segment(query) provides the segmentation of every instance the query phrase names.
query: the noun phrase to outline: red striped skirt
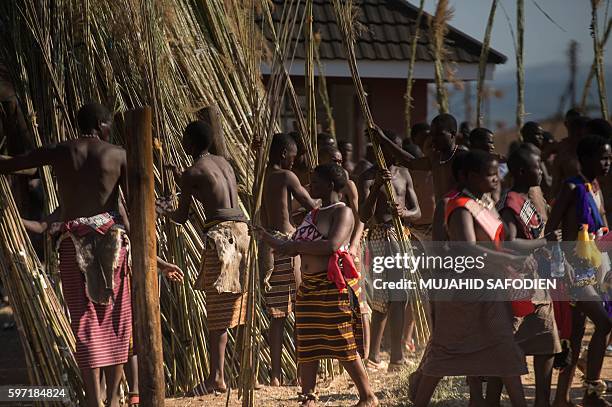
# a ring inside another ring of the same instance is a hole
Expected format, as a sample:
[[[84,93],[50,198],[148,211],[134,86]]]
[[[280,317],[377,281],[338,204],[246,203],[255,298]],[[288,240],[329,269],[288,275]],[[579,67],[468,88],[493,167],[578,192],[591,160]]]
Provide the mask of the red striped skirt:
[[[119,266],[114,273],[113,301],[108,305],[95,304],[87,298],[85,291],[85,278],[77,264],[75,247],[71,239],[66,237],[61,243],[59,249],[60,273],[64,297],[70,314],[71,326],[76,338],[76,351],[75,356],[77,363],[81,369],[90,369],[126,363],[132,332],[132,320],[131,299],[129,285],[127,247],[123,247],[120,257]]]

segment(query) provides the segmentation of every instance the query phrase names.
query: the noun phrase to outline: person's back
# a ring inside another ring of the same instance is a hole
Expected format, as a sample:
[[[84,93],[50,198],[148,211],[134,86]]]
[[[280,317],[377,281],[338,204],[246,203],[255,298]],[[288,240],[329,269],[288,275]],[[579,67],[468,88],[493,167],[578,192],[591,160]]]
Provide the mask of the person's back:
[[[81,217],[88,217],[107,212],[119,212],[119,185],[125,180],[126,166],[126,155],[124,150],[107,142],[110,136],[111,116],[104,106],[93,103],[83,106],[79,111],[77,117],[81,134],[79,138],[61,143],[48,145],[21,156],[3,162],[0,166],[0,172],[6,172],[49,165],[53,167],[57,180],[60,205],[60,221],[66,221]]]
[[[297,144],[292,136],[288,134],[279,133],[274,135],[270,149],[270,157],[264,180],[262,203],[263,217],[263,226],[267,229],[287,234],[293,232],[294,228],[291,221],[292,203],[293,196],[308,212],[314,208],[314,202],[309,195],[292,169],[298,153]]]
[[[68,141],[55,147],[55,158],[52,164],[57,177],[59,198],[61,206],[61,212],[60,216],[62,221],[83,217],[89,217],[100,213],[118,211],[118,194],[121,177],[126,165],[126,155],[123,149],[96,138],[80,138],[75,140]]]
[[[97,404],[102,397],[100,393],[100,370],[104,368],[109,405],[118,405],[119,382],[113,379],[122,375],[123,365],[127,362],[132,331],[132,320],[129,278],[129,241],[126,231],[127,221],[119,205],[119,185],[125,180],[126,160],[125,150],[108,143],[111,124],[111,114],[105,107],[97,103],[83,105],[76,115],[81,135],[78,139],[42,147],[22,156],[0,161],[0,173],[8,173],[28,168],[53,166],[58,183],[59,199],[60,233],[58,243],[59,270],[66,307],[72,319],[71,326],[75,339],[74,356],[84,382],[85,395],[89,405]],[[38,226],[39,234],[47,230],[47,222],[51,219],[55,220],[56,212]],[[24,224],[29,231],[28,221],[24,220]],[[109,287],[108,281],[114,282]]]
[[[291,194],[289,188],[289,182],[294,174],[288,174],[292,172],[281,168],[275,168],[273,167],[267,170],[264,182],[263,198],[262,206],[265,213],[265,227],[269,229],[276,230],[283,233],[288,233],[293,230],[293,226],[291,222]]]
[[[193,166],[187,170],[188,175],[192,185],[192,193],[194,197],[202,203],[207,218],[215,216],[216,212],[220,209],[239,208],[236,178],[233,169],[227,160],[223,157],[210,154],[204,156],[199,160],[195,162]]]

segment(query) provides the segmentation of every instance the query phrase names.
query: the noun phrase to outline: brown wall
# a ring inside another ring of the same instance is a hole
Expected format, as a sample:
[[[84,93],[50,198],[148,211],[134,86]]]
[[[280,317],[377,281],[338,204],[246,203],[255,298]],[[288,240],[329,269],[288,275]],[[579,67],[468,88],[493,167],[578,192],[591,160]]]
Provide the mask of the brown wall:
[[[326,77],[329,96],[333,111],[333,116],[335,121],[337,139],[353,141],[358,157],[365,153],[364,124],[359,104],[354,90],[354,86],[351,78]],[[375,123],[382,128],[391,130],[403,137],[406,132],[404,109],[404,95],[406,88],[406,79],[399,79],[365,78],[363,82],[365,90],[368,95],[368,101]],[[427,120],[427,80],[418,80],[414,82],[412,95],[413,99],[412,124]],[[317,93],[317,122],[322,124],[322,129],[326,129],[326,116],[319,96]],[[304,95],[304,78],[300,76],[292,76],[292,81],[298,95]],[[283,129],[289,131],[294,129]]]
[[[402,79],[368,79],[364,81],[364,85],[368,94],[370,107],[374,120],[379,126],[393,131],[402,136],[406,133],[405,115],[404,111],[405,107],[404,97],[406,89],[406,80]],[[413,105],[411,116],[412,124],[427,120],[427,82],[422,80],[418,80],[414,83],[412,91]]]

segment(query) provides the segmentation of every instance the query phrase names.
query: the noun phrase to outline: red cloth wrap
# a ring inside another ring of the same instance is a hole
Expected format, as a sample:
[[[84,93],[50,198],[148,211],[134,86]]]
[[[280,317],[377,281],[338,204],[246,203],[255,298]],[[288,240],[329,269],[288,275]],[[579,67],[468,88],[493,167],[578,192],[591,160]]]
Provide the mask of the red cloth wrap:
[[[329,257],[327,276],[329,280],[335,283],[336,287],[340,290],[346,289],[346,283],[345,279],[359,279],[359,274],[354,264],[352,256],[346,250],[338,250]],[[342,269],[339,265],[340,259],[342,262]]]

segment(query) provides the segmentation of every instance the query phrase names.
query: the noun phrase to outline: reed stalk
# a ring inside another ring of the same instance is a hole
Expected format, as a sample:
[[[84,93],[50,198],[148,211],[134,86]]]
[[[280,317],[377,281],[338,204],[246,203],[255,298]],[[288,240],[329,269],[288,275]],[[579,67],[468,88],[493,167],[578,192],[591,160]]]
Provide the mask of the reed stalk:
[[[332,137],[336,140],[336,134],[335,121],[333,115],[333,109],[329,95],[327,85],[324,69],[320,56],[321,35],[318,32],[315,36],[315,42],[314,53],[315,61],[318,73],[318,83],[319,95],[324,108],[328,126],[328,130]]]
[[[596,68],[596,62],[595,57],[590,69],[589,74],[585,83],[582,94],[580,106],[583,111],[586,109],[587,99],[589,94],[592,81],[595,76]],[[610,19],[607,24],[605,32],[600,42],[600,48],[604,49],[608,41],[612,27],[612,19]]]
[[[523,125],[525,115],[524,94],[524,66],[523,62],[524,52],[524,25],[525,21],[524,8],[524,0],[517,0],[517,32],[516,55],[516,61],[517,93],[516,121],[517,131],[520,131]]]
[[[436,97],[439,113],[449,113],[448,92],[445,84],[446,76],[446,72],[444,62],[446,57],[447,51],[445,47],[445,38],[448,32],[448,22],[452,16],[452,10],[450,10],[448,0],[439,0],[436,7],[436,11],[431,23],[431,33],[433,49],[434,67],[434,76],[436,88]]]
[[[476,119],[476,127],[482,127],[482,114],[481,116],[482,103],[484,96],[484,89],[486,74],[487,62],[489,53],[491,36],[498,0],[492,0],[491,6],[489,14],[479,61],[478,79],[477,88]]]
[[[36,254],[21,221],[8,181],[5,176],[0,176],[0,277],[5,285],[14,313],[21,344],[25,354],[29,377],[32,384],[51,386],[60,386],[69,388],[69,397],[74,401],[84,402],[83,393],[83,386],[73,353],[75,348],[75,341],[69,322]],[[60,401],[48,404],[60,406]]]
[[[412,91],[414,78],[414,70],[416,59],[417,48],[424,9],[425,0],[420,0],[419,9],[414,27],[414,34],[411,40],[410,57],[408,72],[406,92],[404,96],[405,104],[405,121],[407,138],[411,138],[411,133],[412,121],[411,116],[413,105]]]
[[[602,45],[602,41],[599,40],[598,19],[597,10],[601,0],[591,0],[591,9],[592,13],[591,26],[591,35],[593,39],[595,74],[597,80],[599,101],[602,118],[606,120],[609,119],[605,77],[604,56],[604,51]]]
[[[351,0],[332,0],[337,22],[342,34],[343,42],[356,93],[363,116],[369,129],[374,129],[376,126],[367,101],[367,97],[358,71],[354,48],[355,35],[356,13],[354,6]],[[417,290],[415,300],[411,304],[416,323],[417,336],[420,340],[425,341],[429,333],[428,324],[421,298],[423,298],[420,290]],[[404,237],[403,226],[401,221],[398,216],[394,214],[393,219],[393,225],[399,240],[400,248],[400,253],[408,253],[409,247]],[[387,169],[385,159],[377,139],[368,132],[375,153],[376,163],[379,168],[383,169]],[[395,193],[391,181],[385,182],[385,191],[389,206],[395,206]],[[420,274],[417,272],[411,273],[410,278],[418,281]],[[419,287],[418,282],[415,286]]]

